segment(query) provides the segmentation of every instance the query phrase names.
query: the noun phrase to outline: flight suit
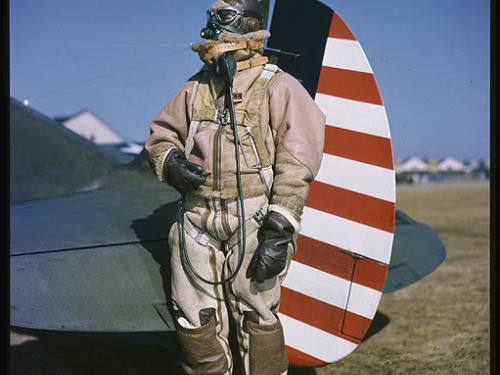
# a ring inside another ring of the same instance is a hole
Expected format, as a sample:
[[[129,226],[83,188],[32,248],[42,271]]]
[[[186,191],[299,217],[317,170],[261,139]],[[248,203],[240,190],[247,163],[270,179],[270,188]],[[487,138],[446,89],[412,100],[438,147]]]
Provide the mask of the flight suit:
[[[174,223],[169,234],[172,274],[172,298],[179,341],[184,353],[183,367],[186,374],[231,374],[233,364],[228,342],[229,328],[228,314],[232,314],[236,322],[240,353],[246,374],[272,375],[286,373],[287,365],[282,326],[277,316],[280,300],[280,286],[285,277],[295,248],[293,242],[289,244],[287,267],[277,276],[260,283],[251,280],[245,275],[258,243],[258,230],[266,213],[271,210],[280,213],[293,225],[296,237],[300,231],[300,219],[310,186],[320,167],[324,141],[325,117],[303,87],[297,80],[274,65],[262,63],[262,50],[248,47],[235,52],[236,61],[249,64],[235,75],[233,88],[238,134],[240,141],[241,176],[245,207],[246,243],[242,267],[233,280],[223,285],[210,285],[191,274],[183,262],[180,246],[179,225]],[[175,149],[182,149],[189,161],[204,167],[205,182],[184,197],[184,224],[186,249],[193,267],[205,279],[216,281],[226,278],[236,270],[239,257],[238,234],[239,218],[234,138],[225,104],[225,83],[206,64],[203,69],[189,80],[165,106],[151,123],[151,134],[145,145],[153,171],[164,182],[163,164],[169,152]],[[248,40],[263,40],[269,33],[260,31],[241,35],[228,33],[209,44]],[[199,52],[207,45],[200,44],[192,47]]]

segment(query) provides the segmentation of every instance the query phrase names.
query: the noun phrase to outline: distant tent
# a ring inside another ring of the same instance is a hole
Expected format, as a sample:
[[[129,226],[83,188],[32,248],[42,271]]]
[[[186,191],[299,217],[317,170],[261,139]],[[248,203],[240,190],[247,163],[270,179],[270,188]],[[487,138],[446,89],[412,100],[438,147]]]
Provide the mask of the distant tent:
[[[437,173],[438,171],[439,160],[433,159],[427,160],[429,159],[426,159],[424,160],[430,173]]]
[[[426,163],[420,159],[416,157],[411,157],[396,164],[396,182],[404,182],[416,184],[423,183],[427,183],[428,179],[428,169]]]
[[[98,145],[105,144],[118,144],[123,143],[126,141],[107,124],[90,110],[86,109],[78,112],[72,116],[60,117],[56,117],[55,120],[61,122],[67,128]]]
[[[430,172],[429,177],[429,181],[434,182],[459,181],[464,179],[466,172],[466,168],[465,164],[458,160],[452,157],[448,157],[443,159],[437,160],[433,160],[427,161],[427,165]]]
[[[437,169],[438,172],[452,172],[465,173],[465,169],[466,169],[464,164],[456,159],[451,157],[447,157],[439,162]]]
[[[427,166],[424,161],[416,157],[412,157],[402,161],[400,165],[396,166],[396,172],[427,172],[428,170]]]
[[[411,157],[406,159],[396,161],[396,183],[426,184],[432,182],[439,182],[460,181],[465,179],[472,180],[485,180],[489,179],[489,160],[468,160],[460,161],[452,157],[440,159],[421,159],[417,157]]]

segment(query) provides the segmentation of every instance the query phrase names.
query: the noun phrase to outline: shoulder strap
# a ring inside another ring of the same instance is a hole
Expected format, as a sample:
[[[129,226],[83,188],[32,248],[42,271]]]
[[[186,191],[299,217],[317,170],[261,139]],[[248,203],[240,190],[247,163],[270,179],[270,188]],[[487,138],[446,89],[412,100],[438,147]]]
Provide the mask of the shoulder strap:
[[[247,96],[245,103],[242,103],[246,110],[251,113],[258,113],[263,98],[267,87],[272,78],[281,70],[277,65],[271,64],[266,64],[263,69],[259,76],[256,80],[252,85]]]
[[[200,121],[193,120],[193,109],[195,100],[198,94],[200,83],[206,73],[206,69],[204,68],[199,72],[192,78],[195,82],[188,105],[187,112],[188,110],[188,116],[190,121],[189,130],[188,136],[185,143],[185,155],[188,160],[194,146],[194,135],[196,134]]]
[[[271,163],[271,159],[266,146],[259,126],[254,126],[250,123],[246,123],[247,134],[249,135],[254,146],[254,152],[257,159],[257,168],[263,184],[264,184],[266,196],[269,197],[274,178],[274,175]],[[249,116],[255,117],[254,121],[258,121],[259,112],[267,88],[270,82],[275,75],[282,70],[277,66],[273,64],[266,64],[259,76],[252,85],[248,96],[243,104]]]

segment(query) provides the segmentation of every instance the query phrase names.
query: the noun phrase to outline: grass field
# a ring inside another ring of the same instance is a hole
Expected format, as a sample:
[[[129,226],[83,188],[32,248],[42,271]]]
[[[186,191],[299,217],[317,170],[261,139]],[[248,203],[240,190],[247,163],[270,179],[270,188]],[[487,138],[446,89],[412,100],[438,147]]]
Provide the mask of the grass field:
[[[427,223],[437,230],[447,247],[447,259],[439,268],[426,278],[405,289],[383,296],[379,311],[386,320],[390,320],[387,326],[364,343],[352,354],[338,363],[313,371],[291,371],[297,374],[350,374],[489,374],[490,370],[489,243],[489,188],[487,184],[468,183],[419,187],[403,186],[398,189],[398,206],[414,218]],[[11,334],[11,375],[47,375],[128,374],[133,375],[170,374],[167,364],[170,353],[161,348],[125,343],[95,335],[54,333],[41,333],[28,330],[14,330]]]
[[[390,323],[383,330],[366,341],[352,354],[340,362],[317,370],[317,375],[337,374],[490,374],[490,293],[489,190],[488,184],[469,183],[418,187],[404,186],[398,189],[397,206],[419,221],[430,224],[439,234],[446,246],[447,257],[443,264],[429,276],[405,289],[383,296],[379,311],[390,318]]]

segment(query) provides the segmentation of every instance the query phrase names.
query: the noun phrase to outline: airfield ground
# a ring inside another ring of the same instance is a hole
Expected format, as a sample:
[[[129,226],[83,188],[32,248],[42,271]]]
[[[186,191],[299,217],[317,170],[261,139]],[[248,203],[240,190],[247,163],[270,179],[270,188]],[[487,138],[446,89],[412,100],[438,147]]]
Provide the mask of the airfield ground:
[[[447,258],[437,270],[422,280],[402,290],[384,295],[378,311],[391,321],[385,328],[362,344],[354,353],[337,363],[318,370],[317,375],[336,374],[435,374],[490,374],[490,291],[489,188],[487,184],[470,182],[457,184],[417,186],[400,186],[397,197],[398,207],[416,219],[427,223],[437,230],[447,249]]]
[[[469,182],[443,185],[415,186],[398,186],[398,206],[416,219],[427,223],[437,230],[447,249],[447,259],[435,272],[412,286],[384,296],[375,322],[384,329],[369,338],[352,354],[338,363],[316,370],[291,370],[289,375],[310,374],[324,375],[393,374],[490,374],[490,287],[489,184]],[[85,334],[45,333],[29,330],[13,329],[11,333],[11,347],[10,366],[12,375],[145,375],[174,374],[168,364],[172,354],[161,348],[128,343],[102,336]]]

